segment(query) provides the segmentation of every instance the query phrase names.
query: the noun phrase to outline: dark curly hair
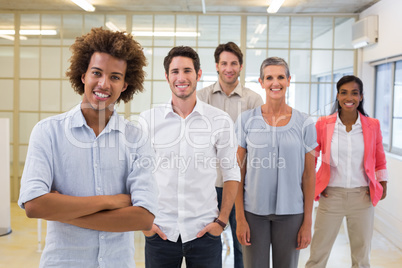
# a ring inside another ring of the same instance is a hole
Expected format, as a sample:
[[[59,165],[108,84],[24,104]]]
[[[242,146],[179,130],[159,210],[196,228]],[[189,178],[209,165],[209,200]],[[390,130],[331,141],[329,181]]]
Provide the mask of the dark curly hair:
[[[127,34],[123,32],[114,32],[101,28],[92,28],[90,32],[80,37],[77,37],[75,43],[70,48],[72,55],[70,59],[71,64],[66,73],[75,91],[80,95],[84,94],[84,85],[81,80],[82,74],[86,73],[92,55],[96,52],[106,53],[112,56],[126,61],[127,65],[125,77],[125,81],[128,85],[127,89],[123,91],[116,102],[119,103],[121,99],[126,103],[130,101],[135,93],[143,91],[143,85],[145,74],[143,67],[146,66],[147,62],[141,46],[138,42],[134,40],[131,34]]]

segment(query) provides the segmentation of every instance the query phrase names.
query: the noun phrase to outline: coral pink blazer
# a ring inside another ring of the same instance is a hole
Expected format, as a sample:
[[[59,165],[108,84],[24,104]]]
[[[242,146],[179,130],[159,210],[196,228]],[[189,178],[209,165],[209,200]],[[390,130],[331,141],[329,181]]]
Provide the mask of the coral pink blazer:
[[[362,126],[364,141],[364,168],[370,182],[369,181],[370,196],[374,207],[382,197],[383,189],[380,183],[376,179],[376,174],[378,179],[386,175],[386,162],[385,155],[382,143],[382,138],[379,121],[377,119],[366,117],[360,113],[360,118]],[[316,164],[317,162],[317,157],[321,154],[322,163],[316,177],[315,200],[318,200],[321,192],[327,187],[330,177],[330,172],[331,142],[337,118],[337,112],[331,115],[319,118],[316,124],[317,138],[318,145],[316,148]]]

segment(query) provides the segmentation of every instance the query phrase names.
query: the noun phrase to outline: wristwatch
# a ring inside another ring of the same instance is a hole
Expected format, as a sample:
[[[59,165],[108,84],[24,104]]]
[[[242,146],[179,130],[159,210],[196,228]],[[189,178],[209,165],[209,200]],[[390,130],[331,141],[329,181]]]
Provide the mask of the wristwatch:
[[[217,218],[215,218],[214,221],[215,222],[219,224],[223,229],[224,231],[228,226],[228,225],[222,221]]]

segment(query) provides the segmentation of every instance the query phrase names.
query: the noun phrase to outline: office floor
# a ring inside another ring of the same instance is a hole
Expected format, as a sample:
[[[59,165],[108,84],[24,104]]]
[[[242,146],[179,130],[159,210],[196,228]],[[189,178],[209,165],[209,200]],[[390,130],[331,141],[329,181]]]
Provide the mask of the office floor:
[[[37,220],[27,218],[23,210],[18,207],[16,203],[11,203],[11,221],[12,233],[8,235],[0,237],[0,268],[25,268],[38,267],[40,256],[38,251]],[[382,235],[375,231],[372,246],[371,263],[373,268],[398,268],[402,267],[402,251],[397,248],[386,239]],[[349,245],[341,228],[330,257],[327,268],[351,267]],[[136,232],[135,237],[135,242],[136,252],[135,257],[138,268],[144,267],[144,239],[141,233]],[[233,253],[224,243],[223,247],[224,249],[222,253],[224,264],[224,268],[233,268]],[[304,267],[309,255],[309,248],[301,251],[299,264],[299,268]],[[41,236],[42,240],[41,247],[44,245],[45,237],[46,223],[42,222],[43,231]],[[228,228],[225,234],[229,246],[231,246],[231,234]]]

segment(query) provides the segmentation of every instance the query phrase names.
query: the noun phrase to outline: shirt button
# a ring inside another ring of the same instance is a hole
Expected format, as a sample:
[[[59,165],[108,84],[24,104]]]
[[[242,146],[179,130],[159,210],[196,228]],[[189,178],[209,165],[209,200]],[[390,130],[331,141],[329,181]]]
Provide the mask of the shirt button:
[[[104,236],[102,234],[101,239],[104,239]]]
[[[100,191],[102,189],[99,187],[97,187],[97,190]]]
[[[99,166],[95,163],[94,166],[96,168]]]
[[[101,256],[99,259],[99,261],[102,261],[103,260]]]

